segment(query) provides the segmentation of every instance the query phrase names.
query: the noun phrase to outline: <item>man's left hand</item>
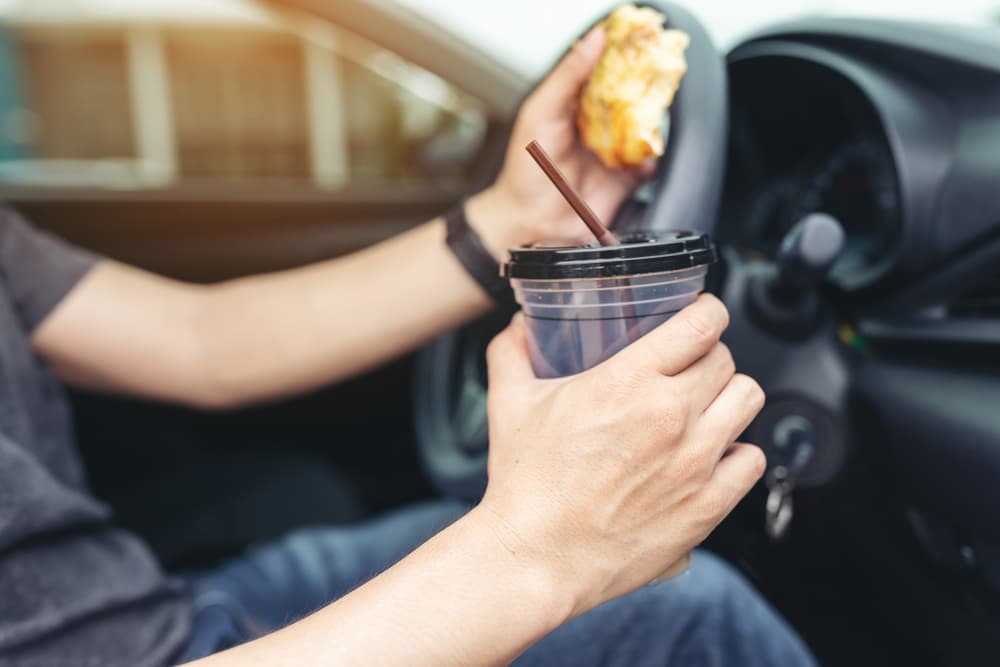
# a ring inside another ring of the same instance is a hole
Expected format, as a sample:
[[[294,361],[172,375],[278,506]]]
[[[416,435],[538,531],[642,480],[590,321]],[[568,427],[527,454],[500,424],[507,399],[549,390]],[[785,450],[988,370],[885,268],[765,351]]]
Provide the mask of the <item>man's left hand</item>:
[[[580,40],[527,99],[519,111],[501,173],[494,185],[468,200],[467,211],[469,220],[493,255],[499,260],[505,259],[508,248],[540,240],[564,240],[585,241],[589,237],[584,225],[526,152],[524,147],[533,139],[537,139],[558,165],[573,186],[607,225],[625,198],[656,169],[654,161],[634,169],[607,168],[581,141],[575,124],[581,90],[601,55],[606,38],[603,28],[596,27]]]

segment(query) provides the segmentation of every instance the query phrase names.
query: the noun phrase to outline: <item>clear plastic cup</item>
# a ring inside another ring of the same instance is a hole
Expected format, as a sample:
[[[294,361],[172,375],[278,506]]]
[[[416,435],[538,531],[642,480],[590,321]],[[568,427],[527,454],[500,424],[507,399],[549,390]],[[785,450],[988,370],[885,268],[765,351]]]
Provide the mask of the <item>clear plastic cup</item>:
[[[677,312],[694,301],[703,290],[708,267],[717,257],[710,237],[689,232],[672,232],[658,235],[638,234],[623,238],[618,246],[565,246],[542,244],[510,250],[511,259],[503,267],[503,274],[510,278],[515,297],[526,317],[529,347],[534,373],[541,378],[561,377],[581,372],[603,361],[664,322]],[[689,552],[653,581],[664,581],[685,572],[692,558]]]
[[[694,301],[703,289],[708,266],[717,258],[709,236],[686,232],[672,232],[664,234],[627,236],[619,246],[563,246],[541,244],[510,250],[511,258],[504,266],[504,275],[510,278],[515,296],[526,317],[531,358],[535,374],[541,378],[561,377],[583,371],[603,361],[664,322],[681,309]]]

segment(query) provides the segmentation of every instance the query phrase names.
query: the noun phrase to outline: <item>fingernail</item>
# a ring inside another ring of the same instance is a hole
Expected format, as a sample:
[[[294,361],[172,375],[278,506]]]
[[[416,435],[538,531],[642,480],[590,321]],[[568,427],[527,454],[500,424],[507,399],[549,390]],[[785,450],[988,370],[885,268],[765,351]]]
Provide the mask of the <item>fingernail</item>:
[[[639,173],[646,177],[652,176],[656,171],[658,162],[656,158],[648,158],[639,166]]]
[[[603,36],[603,26],[597,25],[585,34],[576,44],[576,48],[588,56],[596,55],[597,50],[601,48]]]

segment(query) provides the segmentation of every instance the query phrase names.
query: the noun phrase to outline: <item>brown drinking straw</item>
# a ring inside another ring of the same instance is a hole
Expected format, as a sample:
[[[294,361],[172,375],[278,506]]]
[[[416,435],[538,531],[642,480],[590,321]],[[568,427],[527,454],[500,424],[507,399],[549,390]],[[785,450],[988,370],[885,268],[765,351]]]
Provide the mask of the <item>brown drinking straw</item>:
[[[593,234],[601,245],[606,246],[620,245],[618,239],[602,223],[595,213],[573,188],[559,168],[536,140],[532,140],[526,147],[527,151]]]

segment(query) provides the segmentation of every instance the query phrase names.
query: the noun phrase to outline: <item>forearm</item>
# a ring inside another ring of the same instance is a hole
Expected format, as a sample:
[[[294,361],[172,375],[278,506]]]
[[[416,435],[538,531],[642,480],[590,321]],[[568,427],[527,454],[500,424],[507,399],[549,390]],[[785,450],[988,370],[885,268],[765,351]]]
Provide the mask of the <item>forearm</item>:
[[[179,282],[113,261],[103,261],[80,282],[32,334],[35,348],[65,380],[81,386],[210,408],[226,408],[300,392],[349,377],[412,350],[442,332],[472,318],[488,309],[492,302],[465,271],[445,243],[445,225],[440,218],[355,254],[292,270],[202,286]],[[507,240],[490,230],[480,230],[493,247],[506,247]]]
[[[575,601],[563,577],[529,549],[510,548],[512,542],[488,511],[478,507],[380,576],[330,606],[278,632],[203,661],[204,666],[314,664],[407,666],[506,665],[525,649],[573,615]]]
[[[492,302],[470,278],[446,246],[444,222],[438,219],[353,255],[286,272],[240,279],[212,287],[203,299],[198,324],[207,392],[212,392],[211,404],[233,405],[285,395],[347,378],[416,348],[438,334],[488,310]]]

